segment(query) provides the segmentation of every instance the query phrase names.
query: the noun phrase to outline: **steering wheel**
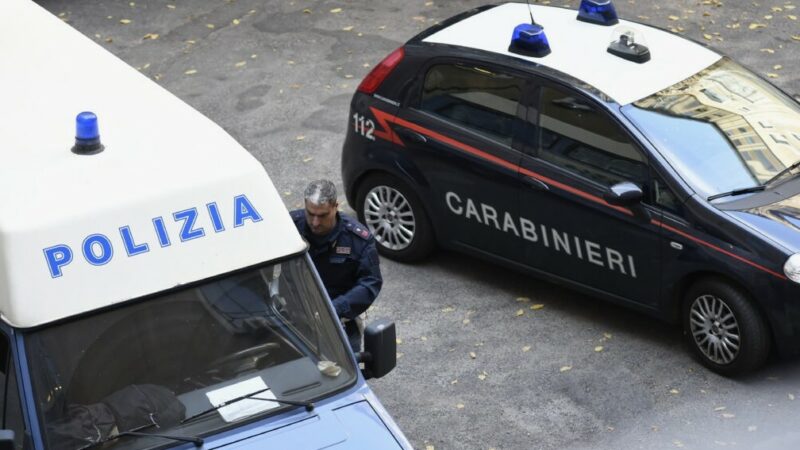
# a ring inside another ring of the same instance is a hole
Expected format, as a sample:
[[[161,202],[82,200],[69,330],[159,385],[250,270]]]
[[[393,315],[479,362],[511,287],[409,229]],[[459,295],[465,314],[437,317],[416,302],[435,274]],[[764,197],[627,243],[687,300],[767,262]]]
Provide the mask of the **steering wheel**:
[[[269,355],[272,350],[276,350],[281,346],[275,342],[269,342],[238,351],[228,355],[213,360],[209,365],[212,369],[223,370],[235,363],[239,363],[239,366],[234,368],[233,372],[238,373],[250,368],[258,368],[261,359]]]

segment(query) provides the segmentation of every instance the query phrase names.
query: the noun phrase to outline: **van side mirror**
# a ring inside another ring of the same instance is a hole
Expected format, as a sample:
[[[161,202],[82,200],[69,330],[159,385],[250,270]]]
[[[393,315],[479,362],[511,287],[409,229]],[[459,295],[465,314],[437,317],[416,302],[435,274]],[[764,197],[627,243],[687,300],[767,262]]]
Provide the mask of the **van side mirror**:
[[[641,188],[632,182],[627,181],[616,184],[610,187],[603,195],[604,199],[611,205],[624,207],[630,209],[635,217],[645,222],[650,220],[650,215],[647,209],[642,205],[643,193]]]
[[[381,378],[393,370],[396,365],[396,331],[394,322],[387,319],[380,319],[367,326],[364,332],[364,345],[365,351],[358,354],[357,357],[358,362],[363,362],[365,365],[363,372],[365,379],[377,378]]]
[[[15,448],[14,437],[15,439],[15,434],[13,430],[6,429],[4,430],[0,430],[0,450],[14,450]]]

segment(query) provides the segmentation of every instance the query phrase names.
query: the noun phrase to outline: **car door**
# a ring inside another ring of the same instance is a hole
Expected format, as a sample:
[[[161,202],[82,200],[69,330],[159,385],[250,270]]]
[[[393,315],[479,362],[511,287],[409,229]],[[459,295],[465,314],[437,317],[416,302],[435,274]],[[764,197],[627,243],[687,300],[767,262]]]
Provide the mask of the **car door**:
[[[422,69],[417,96],[408,108],[401,108],[396,119],[396,131],[409,155],[429,183],[431,213],[439,241],[449,245],[520,261],[521,254],[516,237],[508,222],[518,213],[519,199],[517,168],[522,154],[513,148],[515,138],[524,124],[525,111],[519,107],[526,91],[525,78],[486,64],[447,60],[430,63]]]
[[[652,177],[646,156],[610,114],[580,94],[562,86],[537,82],[535,106],[528,119],[539,131],[529,144],[521,161],[520,175],[522,179],[537,179],[543,183],[522,189],[520,199],[520,220],[526,219],[533,224],[535,242],[526,243],[523,257],[527,265],[564,279],[648,306],[657,306],[660,278],[660,230],[656,224],[660,214],[659,209],[643,206],[650,218],[643,218],[626,208],[611,205],[603,199],[610,186],[627,181],[632,182],[644,190],[645,200],[651,196]]]

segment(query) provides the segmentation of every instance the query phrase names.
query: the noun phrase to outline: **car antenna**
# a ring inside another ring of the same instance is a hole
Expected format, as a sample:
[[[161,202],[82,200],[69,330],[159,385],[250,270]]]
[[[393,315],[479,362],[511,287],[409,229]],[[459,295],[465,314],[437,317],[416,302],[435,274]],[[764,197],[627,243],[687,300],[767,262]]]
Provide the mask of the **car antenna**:
[[[526,0],[527,5],[528,7],[532,25],[536,25],[536,24],[533,17],[532,10],[530,2],[530,0]]]

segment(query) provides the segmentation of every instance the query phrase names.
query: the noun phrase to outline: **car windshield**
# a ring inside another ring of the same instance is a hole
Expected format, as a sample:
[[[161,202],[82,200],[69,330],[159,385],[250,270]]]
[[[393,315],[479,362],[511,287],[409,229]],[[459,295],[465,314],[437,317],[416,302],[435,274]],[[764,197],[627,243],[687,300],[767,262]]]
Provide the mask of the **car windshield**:
[[[315,400],[345,387],[355,379],[356,370],[325,298],[304,256],[268,265],[125,304],[120,307],[31,332],[24,337],[32,375],[35,396],[49,449],[76,449],[128,430],[184,436],[196,436],[218,430],[244,418],[297,407],[264,400],[242,400],[181,424],[183,419],[233,399],[268,388],[261,396],[298,401]],[[104,444],[101,448],[138,449],[177,445],[182,443],[156,437],[124,436]]]
[[[705,197],[730,191],[762,185],[800,159],[800,108],[796,101],[728,58],[723,58],[712,66],[685,80],[635,103],[622,108],[623,113],[640,129],[696,192]]]

